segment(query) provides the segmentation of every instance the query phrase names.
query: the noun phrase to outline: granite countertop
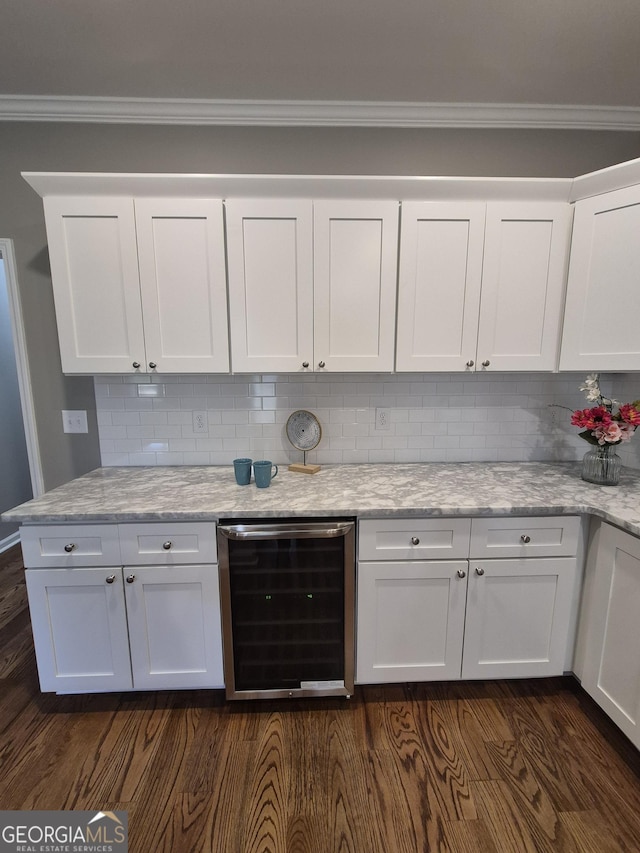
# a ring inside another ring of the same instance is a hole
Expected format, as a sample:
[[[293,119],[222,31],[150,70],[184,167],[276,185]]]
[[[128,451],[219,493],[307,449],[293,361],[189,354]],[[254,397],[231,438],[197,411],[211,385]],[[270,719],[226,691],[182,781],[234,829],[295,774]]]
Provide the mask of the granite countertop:
[[[291,473],[283,465],[268,489],[257,489],[253,482],[248,486],[236,485],[232,466],[120,467],[100,468],[2,514],[2,521],[30,523],[151,521],[156,520],[215,520],[226,518],[305,516],[356,516],[363,517],[581,514],[592,513],[640,537],[640,472],[624,469],[618,487],[601,487],[581,481],[578,463],[418,463],[414,464],[370,464],[325,466],[315,475]]]

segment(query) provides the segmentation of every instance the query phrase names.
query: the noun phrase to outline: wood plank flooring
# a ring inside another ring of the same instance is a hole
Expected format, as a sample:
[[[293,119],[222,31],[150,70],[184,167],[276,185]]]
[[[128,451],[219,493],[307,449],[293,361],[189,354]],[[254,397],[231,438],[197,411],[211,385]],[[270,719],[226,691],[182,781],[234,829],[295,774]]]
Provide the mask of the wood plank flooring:
[[[219,691],[114,694],[62,697],[39,693],[19,547],[0,556],[0,809],[122,809],[128,811],[131,853],[422,853],[429,851],[460,853],[612,853],[640,851],[640,755],[571,679],[359,687],[351,700],[331,699],[227,703]]]

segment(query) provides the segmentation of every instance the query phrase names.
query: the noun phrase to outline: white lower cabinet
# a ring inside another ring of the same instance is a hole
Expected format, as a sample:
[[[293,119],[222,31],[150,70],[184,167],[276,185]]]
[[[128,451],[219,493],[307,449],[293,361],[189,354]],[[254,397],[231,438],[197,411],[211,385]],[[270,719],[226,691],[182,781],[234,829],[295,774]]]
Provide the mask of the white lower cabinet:
[[[124,568],[125,590],[134,688],[141,689],[223,687],[220,629],[220,608],[217,566],[197,566]]]
[[[460,677],[460,663],[463,644],[467,582],[467,560],[454,561],[436,561],[360,563],[358,569],[357,652],[357,683],[376,683],[406,681],[452,680]]]
[[[120,546],[123,556],[131,549],[130,542],[151,542],[147,550],[152,553],[156,539],[162,543],[156,565],[81,566],[80,546],[67,552],[70,543],[83,542],[81,526],[76,527],[71,538],[62,526],[23,528],[21,533],[25,555],[27,589],[41,690],[68,693],[158,689],[216,688],[224,687],[218,575],[218,564],[204,559],[216,559],[214,525],[173,523],[169,525],[131,525],[120,525]],[[202,564],[185,564],[183,554],[198,552],[203,560]],[[47,568],[47,563],[67,560],[67,567]],[[139,563],[149,562],[148,554],[142,553]],[[44,551],[39,542],[54,543]]]
[[[133,689],[122,572],[120,567],[89,567],[65,569],[27,569],[25,575],[41,691],[65,693],[115,691]]]
[[[575,558],[526,558],[514,560],[487,560],[470,562],[462,669],[462,679],[534,677],[563,674],[576,572]]]
[[[358,564],[356,681],[361,683],[552,676],[562,674],[565,668],[577,574],[576,555],[580,518],[551,517],[544,519],[395,519],[365,520],[360,523],[360,555],[367,555]],[[450,557],[465,559],[427,560],[426,532],[432,545],[455,542]],[[474,550],[484,556],[497,543],[512,559],[473,559]],[[403,560],[374,559],[376,555],[386,556],[385,549],[405,555]],[[554,552],[574,556],[552,556]],[[427,531],[424,524],[435,526]],[[551,556],[537,557],[540,552]]]
[[[587,566],[578,642],[581,659],[576,669],[584,689],[596,701],[636,747],[640,748],[640,539],[602,522],[595,522],[589,561]]]

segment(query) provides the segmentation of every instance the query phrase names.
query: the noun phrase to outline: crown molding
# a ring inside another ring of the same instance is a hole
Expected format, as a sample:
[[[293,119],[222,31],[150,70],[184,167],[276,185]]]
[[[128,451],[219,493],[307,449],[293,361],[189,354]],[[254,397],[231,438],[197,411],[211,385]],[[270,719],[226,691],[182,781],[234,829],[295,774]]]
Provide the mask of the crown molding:
[[[22,172],[22,177],[41,197],[56,196],[125,196],[129,197],[250,198],[376,199],[438,201],[469,200],[510,202],[517,201],[568,201],[573,183],[572,179],[435,177],[413,176],[301,175],[184,174],[154,173],[84,173]]]
[[[560,129],[624,131],[640,131],[640,107],[538,104],[442,103],[242,100],[173,99],[0,95],[0,121],[76,122],[142,124],[359,127],[417,128]]]

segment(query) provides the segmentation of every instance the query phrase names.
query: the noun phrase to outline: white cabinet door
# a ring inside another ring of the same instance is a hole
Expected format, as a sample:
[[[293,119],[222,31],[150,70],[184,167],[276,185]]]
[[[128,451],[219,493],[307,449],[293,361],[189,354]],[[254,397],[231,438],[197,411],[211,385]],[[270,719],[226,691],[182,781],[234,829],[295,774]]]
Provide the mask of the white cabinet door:
[[[64,373],[129,373],[134,371],[133,363],[145,364],[145,354],[133,202],[132,198],[50,197],[44,199],[44,205],[62,365]]]
[[[146,348],[146,369],[164,373],[229,372],[227,306],[222,201],[213,199],[153,199],[135,199],[135,210],[141,290]]]
[[[232,371],[237,372],[293,372],[312,368],[314,358],[313,335],[313,225],[312,202],[304,200],[231,200],[225,202],[227,240]]]
[[[394,367],[398,225],[399,206],[397,202],[359,201],[314,202],[314,367],[335,371],[392,371]]]
[[[455,371],[473,368],[476,356],[477,329],[482,273],[485,209],[484,203],[407,202],[402,205],[396,358],[396,369],[400,371]]]
[[[580,632],[584,639],[584,657],[582,665],[582,686],[639,749],[640,747],[640,539],[603,523],[600,529],[595,559],[588,577],[589,591],[580,618]]]
[[[121,567],[109,568],[28,569],[25,574],[41,690],[61,693],[83,693],[132,689],[132,681],[124,595]]]
[[[221,625],[217,565],[165,567],[161,566],[125,567],[124,576],[134,685],[136,689],[152,689],[215,688],[224,686],[222,659]]]
[[[470,560],[462,673],[462,679],[529,677],[561,675],[564,668],[576,571],[575,558],[529,559],[518,560]]]
[[[468,565],[466,561],[385,562],[360,562],[358,567],[356,679],[358,683],[373,683],[459,679],[464,627]]]
[[[560,370],[601,371],[617,371],[640,370],[640,336],[637,331],[640,306],[640,184],[576,202],[560,363]]]
[[[569,238],[571,207],[566,203],[489,203],[487,206],[481,300],[476,365],[496,370],[550,371],[557,369]]]

